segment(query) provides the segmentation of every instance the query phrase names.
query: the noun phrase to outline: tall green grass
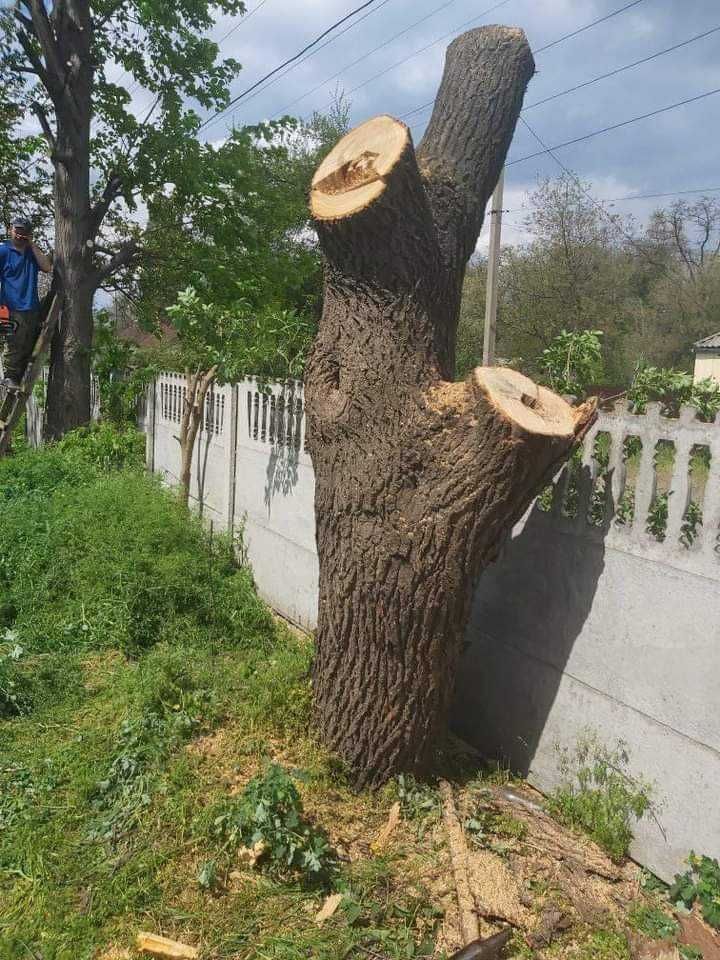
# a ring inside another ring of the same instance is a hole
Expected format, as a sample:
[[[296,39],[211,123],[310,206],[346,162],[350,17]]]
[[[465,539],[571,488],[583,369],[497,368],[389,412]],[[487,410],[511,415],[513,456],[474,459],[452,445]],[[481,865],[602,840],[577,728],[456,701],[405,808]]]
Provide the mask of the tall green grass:
[[[310,645],[279,628],[255,592],[250,571],[238,566],[230,541],[209,535],[169,492],[142,471],[142,439],[133,430],[120,433],[101,427],[71,435],[60,444],[0,461],[0,958],[42,956],[44,960],[89,960],[118,937],[127,943],[141,924],[162,923],[147,912],[164,911],[168,886],[187,856],[191,822],[206,802],[200,763],[183,748],[224,722],[258,751],[267,738],[287,736],[300,741],[308,729]]]
[[[115,462],[109,470],[105,450],[96,455],[97,438],[91,433],[55,449],[23,455],[0,473],[0,631],[11,631],[13,641],[31,653],[116,648],[132,654],[160,642],[219,642],[255,644],[272,629],[269,614],[255,593],[249,571],[237,568],[231,542],[209,535],[198,520],[187,513],[171,493],[136,469]]]

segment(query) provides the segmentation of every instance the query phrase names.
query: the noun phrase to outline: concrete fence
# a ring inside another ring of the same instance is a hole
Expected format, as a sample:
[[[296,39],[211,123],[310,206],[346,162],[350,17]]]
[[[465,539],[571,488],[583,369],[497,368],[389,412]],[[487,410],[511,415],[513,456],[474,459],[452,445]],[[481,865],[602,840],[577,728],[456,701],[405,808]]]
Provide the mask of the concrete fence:
[[[720,857],[720,711],[717,704],[720,691],[720,423],[704,424],[686,407],[677,419],[664,418],[655,404],[639,417],[620,406],[602,413],[584,442],[581,461],[568,465],[515,527],[498,561],[483,574],[478,585],[456,697],[454,727],[486,755],[504,761],[547,793],[561,782],[557,746],[572,748],[590,728],[605,743],[626,742],[634,774],[654,781],[657,812],[638,825],[632,855],[668,880],[691,850]],[[193,464],[192,498],[209,523],[240,532],[262,596],[279,612],[310,630],[316,618],[318,574],[313,515],[314,477],[305,446],[302,385],[262,385],[253,379],[217,388],[209,395]],[[179,423],[185,386],[183,377],[166,373],[151,388],[143,415],[149,467],[174,484],[179,472]]]

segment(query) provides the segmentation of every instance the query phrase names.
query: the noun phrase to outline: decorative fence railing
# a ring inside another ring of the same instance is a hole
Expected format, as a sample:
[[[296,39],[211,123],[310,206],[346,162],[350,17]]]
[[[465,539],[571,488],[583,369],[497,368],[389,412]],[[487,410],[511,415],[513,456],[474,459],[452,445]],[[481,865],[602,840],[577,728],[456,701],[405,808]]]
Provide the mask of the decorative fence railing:
[[[558,526],[604,540],[607,545],[631,551],[651,559],[664,559],[697,571],[720,572],[718,539],[720,524],[720,414],[710,424],[699,419],[696,409],[683,405],[677,417],[662,416],[660,403],[648,403],[644,413],[634,414],[623,400],[610,409],[599,411],[598,419],[584,439],[581,456],[567,464],[539,504],[550,512]]]

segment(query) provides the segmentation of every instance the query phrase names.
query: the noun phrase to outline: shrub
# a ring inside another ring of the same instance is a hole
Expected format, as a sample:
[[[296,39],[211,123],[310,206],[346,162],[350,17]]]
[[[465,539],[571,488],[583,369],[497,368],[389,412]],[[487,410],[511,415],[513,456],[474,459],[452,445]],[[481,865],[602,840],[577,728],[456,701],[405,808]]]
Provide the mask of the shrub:
[[[119,430],[107,424],[99,424],[69,432],[60,442],[35,450],[25,448],[12,457],[0,458],[0,503],[25,497],[39,498],[50,494],[64,485],[76,489],[94,481],[107,469],[140,468],[144,461],[144,437],[135,427],[129,427]]]
[[[75,455],[83,462],[108,470],[126,468],[140,468],[144,465],[145,453],[145,436],[135,427],[127,424],[121,427],[104,422],[81,428],[67,434],[57,445],[60,451],[71,456]]]
[[[651,808],[651,788],[649,784],[631,777],[628,772],[629,756],[621,740],[613,750],[603,746],[590,734],[581,739],[572,753],[567,749],[559,749],[561,771],[566,781],[548,800],[548,809],[563,823],[583,830],[612,857],[618,860],[627,855],[632,836],[631,821],[641,819]]]
[[[582,395],[586,392],[587,388],[601,379],[603,372],[603,364],[601,343],[602,331],[571,331],[563,330],[553,340],[550,346],[542,352],[539,362],[539,366],[546,382],[552,389],[561,394]]]
[[[692,851],[687,861],[691,869],[684,874],[677,874],[669,892],[670,901],[681,903],[689,909],[696,901],[700,905],[705,921],[716,929],[720,929],[720,865],[717,859],[712,859],[706,856],[697,856]]]
[[[662,412],[668,416],[677,416],[682,405],[689,404],[697,408],[702,420],[712,421],[720,408],[720,385],[712,378],[695,381],[692,374],[684,371],[646,366],[638,366],[635,371],[632,383],[628,392],[628,398],[635,413],[642,413],[650,401],[660,402]]]

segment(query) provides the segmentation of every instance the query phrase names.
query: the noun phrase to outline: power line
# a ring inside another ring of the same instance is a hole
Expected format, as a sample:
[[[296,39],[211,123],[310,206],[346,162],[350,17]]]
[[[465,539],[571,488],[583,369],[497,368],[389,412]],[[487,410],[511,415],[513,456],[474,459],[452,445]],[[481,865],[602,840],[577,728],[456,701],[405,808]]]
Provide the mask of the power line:
[[[357,26],[368,17],[377,12],[391,0],[382,0],[377,7],[369,11],[322,44],[300,60],[292,65],[246,99],[246,103],[263,93],[280,80],[290,72],[304,63],[327,46],[334,42],[347,32]],[[284,112],[286,108],[282,108],[284,109],[273,114],[273,118]],[[455,2],[455,0],[449,0],[449,2]]]
[[[547,50],[559,44],[564,41],[580,34],[588,29],[636,6],[644,0],[632,0],[629,3],[583,26],[548,43],[534,51],[533,54],[538,54]]]
[[[454,35],[470,24],[475,22],[486,16],[490,13],[510,2],[510,0],[501,0],[498,3],[472,18],[464,22],[457,27],[407,56],[392,65],[369,78],[350,90],[347,95],[351,95],[370,83],[405,63],[416,56]],[[326,109],[333,101],[329,101],[322,109]],[[642,2],[642,0],[635,0],[635,2]]]
[[[633,194],[612,198],[595,198],[601,203],[612,203],[626,201],[667,198],[686,195],[699,194],[708,194],[716,192],[720,192],[720,186],[706,188],[695,188],[661,193],[639,194]],[[510,208],[505,212],[512,213],[520,212],[528,208],[524,205],[517,208]]]
[[[340,70],[317,85],[292,101],[271,116],[275,117],[284,113],[288,109],[334,80],[348,70],[364,61],[378,51],[401,37],[442,10],[458,0],[447,0],[442,4],[435,8],[426,15],[372,49],[351,63],[346,65]]]
[[[652,54],[600,75],[529,104],[523,108],[523,112],[593,84],[602,80],[619,74],[629,69],[648,62],[693,43],[708,36],[720,31],[720,25]]]
[[[578,188],[583,194],[601,213],[609,222],[614,229],[623,236],[626,241],[643,257],[654,266],[658,265],[635,240],[620,224],[617,216],[610,213],[605,208],[602,203],[595,199],[584,187],[578,176],[565,165],[554,152],[554,148],[548,147],[541,137],[521,115],[520,120],[534,138],[543,148],[543,153],[548,153],[558,165],[576,184]]]
[[[267,3],[267,0],[261,0],[252,10],[247,13],[242,15],[237,24],[236,24],[229,30],[216,42],[219,47],[230,36],[239,29],[240,26],[244,24],[261,8]]]
[[[579,137],[574,138],[553,146],[513,160],[507,161],[505,165],[510,166],[551,152],[595,137],[602,134],[669,111],[684,105],[704,99],[720,92],[720,87],[686,99],[624,121],[610,125]],[[521,116],[520,119],[530,128]]]
[[[228,111],[231,107],[260,86],[268,79],[290,64],[297,60],[310,49],[315,46],[330,33],[360,12],[373,4],[377,0],[365,0],[365,2],[351,11],[339,20],[332,24],[301,50],[270,71],[264,76],[231,100],[225,107],[211,115],[199,126],[198,131],[202,129]]]
[[[720,186],[717,187],[689,189],[666,193],[662,193],[638,195],[629,195],[624,197],[610,198],[601,198],[603,202],[614,202],[634,200],[664,198],[685,195],[700,193],[705,194],[720,191]]]
[[[634,1],[605,15],[569,33],[564,35],[536,50],[532,51],[534,56],[559,44],[621,13],[643,1],[644,0],[632,0]],[[405,119],[428,108],[433,106],[435,101],[432,99],[401,115],[398,119]],[[560,96],[587,84],[581,84],[577,87],[573,87],[554,96]],[[607,74],[596,78],[586,83],[591,83],[613,74]],[[636,64],[632,64],[620,69],[625,69]],[[637,61],[638,64],[644,61]],[[529,107],[524,108],[529,110]],[[719,27],[714,29],[720,29]],[[530,105],[535,106],[536,104]]]

